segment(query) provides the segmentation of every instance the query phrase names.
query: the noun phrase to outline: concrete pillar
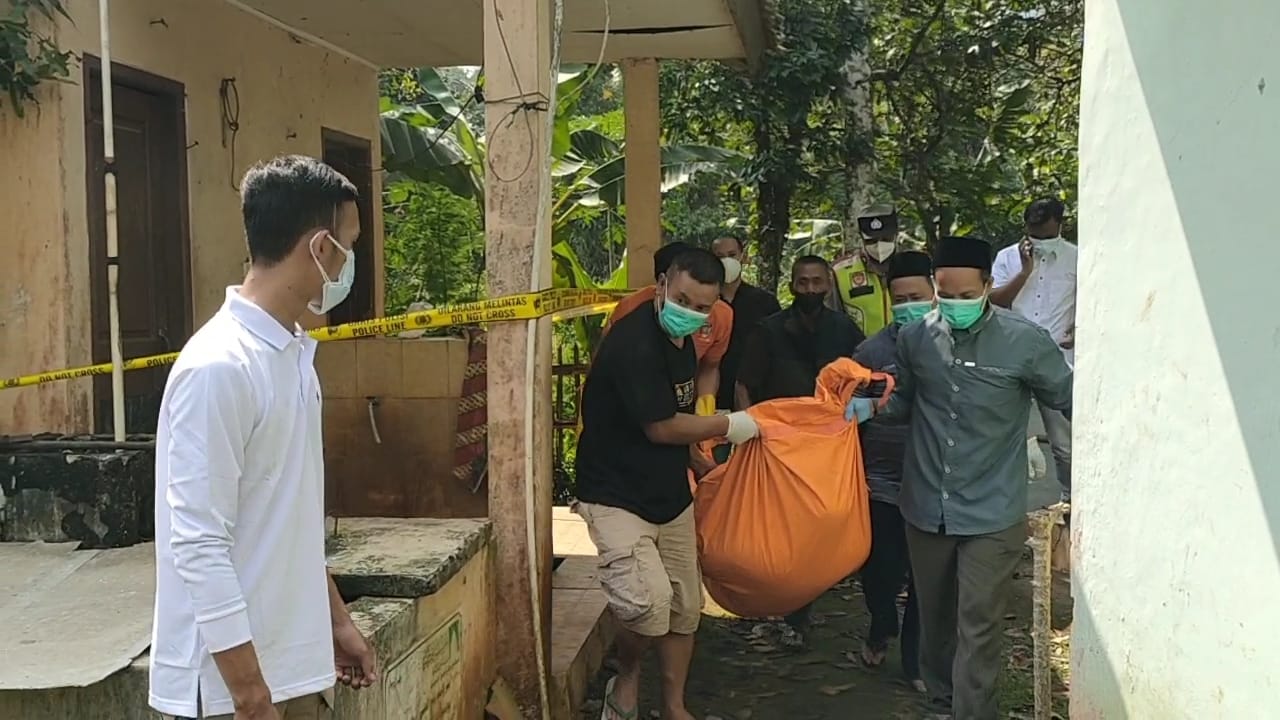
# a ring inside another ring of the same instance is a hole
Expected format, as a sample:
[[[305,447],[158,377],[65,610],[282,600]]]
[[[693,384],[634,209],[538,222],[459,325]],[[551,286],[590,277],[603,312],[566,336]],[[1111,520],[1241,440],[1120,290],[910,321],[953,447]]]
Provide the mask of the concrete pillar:
[[[624,91],[626,180],[625,189],[628,271],[628,287],[635,288],[653,284],[652,256],[661,244],[661,182],[658,63],[653,58],[623,60],[622,65]]]
[[[496,593],[502,602],[495,636],[500,675],[515,694],[523,718],[547,718],[550,640],[552,475],[550,406],[551,320],[546,318],[533,322],[509,322],[492,324],[488,340],[488,479],[490,512],[496,546]],[[487,278],[491,297],[518,294],[551,286],[550,247],[550,105],[554,102],[551,61],[552,19],[551,0],[495,0],[484,3],[484,54],[488,161],[486,165],[486,238]]]

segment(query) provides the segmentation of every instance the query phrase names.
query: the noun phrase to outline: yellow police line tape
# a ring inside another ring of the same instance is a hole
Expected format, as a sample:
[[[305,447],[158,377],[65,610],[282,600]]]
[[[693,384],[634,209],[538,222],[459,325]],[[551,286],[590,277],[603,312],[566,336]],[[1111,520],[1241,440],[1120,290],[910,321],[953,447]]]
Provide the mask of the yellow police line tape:
[[[389,335],[411,330],[533,319],[549,316],[554,320],[562,320],[608,312],[629,290],[548,289],[538,292],[515,295],[321,328],[309,331],[310,336],[321,342]],[[95,365],[26,375],[0,380],[0,390],[38,385],[53,382],[112,373],[111,362]],[[125,371],[154,368],[171,364],[178,358],[178,352],[127,360],[122,364]]]

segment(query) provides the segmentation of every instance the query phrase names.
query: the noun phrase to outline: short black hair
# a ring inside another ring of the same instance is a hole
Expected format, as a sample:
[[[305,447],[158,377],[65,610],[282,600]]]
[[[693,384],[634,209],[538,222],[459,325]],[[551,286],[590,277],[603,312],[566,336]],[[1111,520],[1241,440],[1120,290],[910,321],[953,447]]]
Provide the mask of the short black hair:
[[[739,248],[739,252],[744,252],[746,247],[744,240],[736,234],[728,233],[723,234],[719,234],[712,239],[712,244],[721,239],[729,239],[735,241]]]
[[[832,271],[830,263],[825,259],[816,255],[806,255],[798,257],[793,263],[791,274],[794,279],[796,270],[802,266],[811,265],[816,265],[821,266],[829,275]]]
[[[337,229],[333,227],[337,210],[344,202],[358,202],[359,194],[353,183],[330,166],[314,158],[300,155],[286,155],[253,165],[246,173],[241,184],[242,214],[251,262],[268,266],[280,262],[290,254],[303,234],[313,228]]]
[[[723,285],[725,274],[723,263],[709,250],[698,248],[689,248],[674,257],[666,273],[669,277],[680,272],[686,272],[692,279],[701,284],[714,284],[718,286]]]
[[[1030,226],[1037,226],[1051,220],[1061,223],[1065,216],[1065,206],[1059,199],[1046,197],[1036,200],[1029,205],[1024,212],[1024,222]]]
[[[689,245],[683,242],[675,241],[662,246],[653,255],[655,283],[657,278],[667,272],[668,269],[676,257],[693,248]]]

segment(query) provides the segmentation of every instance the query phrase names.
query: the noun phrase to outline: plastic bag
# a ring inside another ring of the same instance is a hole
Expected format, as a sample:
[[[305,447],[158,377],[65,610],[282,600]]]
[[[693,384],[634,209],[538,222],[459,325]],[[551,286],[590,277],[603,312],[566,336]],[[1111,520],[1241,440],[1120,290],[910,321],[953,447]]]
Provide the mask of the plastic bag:
[[[726,464],[715,469],[698,484],[695,496],[695,515],[704,585],[717,604],[739,616],[760,617],[784,615],[803,607],[862,566],[869,554],[871,541],[868,491],[856,424],[844,420],[844,409],[855,392],[875,381],[885,381],[884,404],[893,388],[892,376],[873,372],[844,357],[825,367],[819,375],[815,397],[779,399],[762,403],[747,410],[760,425],[762,438],[739,446]]]

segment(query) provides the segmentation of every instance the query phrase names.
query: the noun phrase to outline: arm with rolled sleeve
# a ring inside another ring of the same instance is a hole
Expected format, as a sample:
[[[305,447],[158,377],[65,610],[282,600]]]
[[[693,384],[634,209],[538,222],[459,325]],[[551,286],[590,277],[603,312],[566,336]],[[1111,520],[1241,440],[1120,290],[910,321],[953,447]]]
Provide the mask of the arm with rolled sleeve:
[[[1070,420],[1072,409],[1073,381],[1073,373],[1066,361],[1061,350],[1047,331],[1041,328],[1035,328],[1026,381],[1038,403],[1060,411]]]
[[[170,509],[170,546],[176,569],[188,592],[199,632],[239,708],[270,701],[270,691],[265,685],[253,646],[247,604],[231,556],[238,513],[238,500],[246,449],[256,416],[251,382],[243,369],[230,361],[174,370],[167,402],[170,443],[159,450],[168,454],[169,477],[165,481],[165,497]]]

